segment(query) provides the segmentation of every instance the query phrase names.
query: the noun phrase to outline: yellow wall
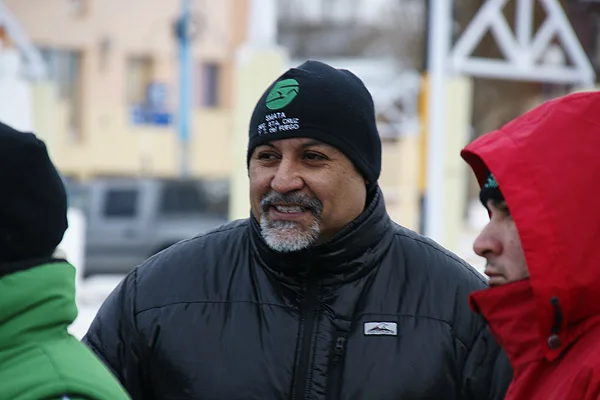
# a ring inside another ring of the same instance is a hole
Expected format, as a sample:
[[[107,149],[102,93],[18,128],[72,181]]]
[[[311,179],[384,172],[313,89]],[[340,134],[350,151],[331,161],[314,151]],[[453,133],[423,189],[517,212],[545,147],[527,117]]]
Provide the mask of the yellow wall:
[[[82,178],[105,174],[134,174],[149,173],[161,176],[177,174],[179,166],[178,156],[179,152],[175,121],[168,127],[137,126],[130,123],[130,111],[126,94],[127,58],[134,56],[150,56],[155,60],[153,79],[168,84],[170,112],[176,113],[178,98],[178,61],[177,44],[173,34],[173,24],[179,13],[180,2],[160,0],[86,0],[87,7],[82,15],[72,15],[69,1],[60,0],[26,1],[20,0],[3,1],[15,15],[34,45],[81,52],[82,57],[80,78],[82,121],[80,135],[74,137],[68,130],[68,103],[60,101],[55,94],[56,87],[48,82],[37,83],[33,91],[36,132],[47,141],[52,157],[63,173]],[[193,175],[226,176],[231,168],[229,147],[232,135],[232,87],[234,51],[245,35],[245,18],[246,0],[220,0],[216,1],[196,1],[194,12],[199,18],[202,27],[193,47],[193,73],[197,72],[201,61],[213,61],[221,64],[220,93],[220,104],[218,108],[202,108],[197,104],[200,81],[197,76],[192,92],[193,111],[190,150]]]
[[[382,146],[382,170],[379,182],[384,195],[388,212],[394,221],[410,229],[418,231],[420,218],[420,193],[418,184],[420,155],[419,151],[420,137],[417,133],[408,133],[394,141],[383,141]]]

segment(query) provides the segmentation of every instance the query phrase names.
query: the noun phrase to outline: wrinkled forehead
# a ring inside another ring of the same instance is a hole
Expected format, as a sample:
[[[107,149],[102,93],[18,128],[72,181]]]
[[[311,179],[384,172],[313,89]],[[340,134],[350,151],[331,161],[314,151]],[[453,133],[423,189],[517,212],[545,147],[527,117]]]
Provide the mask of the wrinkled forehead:
[[[283,151],[284,150],[299,150],[307,148],[315,147],[319,147],[323,148],[328,149],[332,151],[340,152],[340,150],[333,146],[327,143],[314,138],[298,137],[288,138],[269,141],[262,144],[258,146],[254,151],[261,148],[268,147]]]

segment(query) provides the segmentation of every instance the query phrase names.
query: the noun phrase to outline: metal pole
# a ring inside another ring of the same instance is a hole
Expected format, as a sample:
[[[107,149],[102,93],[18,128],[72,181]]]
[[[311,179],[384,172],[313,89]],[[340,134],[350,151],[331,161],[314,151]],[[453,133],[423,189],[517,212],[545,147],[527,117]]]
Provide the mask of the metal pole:
[[[190,164],[188,147],[190,134],[190,121],[191,99],[190,93],[191,89],[191,65],[189,25],[190,25],[190,0],[181,0],[181,13],[178,30],[179,54],[179,64],[180,69],[179,78],[179,94],[178,133],[180,149],[180,173],[181,177],[188,177],[190,174]]]
[[[430,0],[429,15],[429,37],[428,50],[430,89],[430,93],[428,97],[428,129],[426,174],[427,180],[425,207],[425,235],[442,244],[444,231],[444,126],[446,119],[445,104],[447,100],[446,87],[446,77],[447,59],[450,47],[452,16],[452,0]],[[461,212],[458,210],[449,210],[449,212]]]
[[[19,23],[16,17],[1,0],[0,1],[0,27],[3,26],[13,42],[26,58],[28,71],[31,77],[37,80],[39,80],[47,78],[47,66],[38,49],[32,44],[30,39]]]
[[[534,7],[533,0],[519,0],[517,4],[516,30],[518,42],[522,49],[527,49],[532,37]],[[528,55],[525,51],[519,56],[525,59]]]
[[[276,0],[251,0],[249,6],[250,7],[247,31],[247,43],[256,48],[273,48],[277,46],[277,12],[278,5]]]

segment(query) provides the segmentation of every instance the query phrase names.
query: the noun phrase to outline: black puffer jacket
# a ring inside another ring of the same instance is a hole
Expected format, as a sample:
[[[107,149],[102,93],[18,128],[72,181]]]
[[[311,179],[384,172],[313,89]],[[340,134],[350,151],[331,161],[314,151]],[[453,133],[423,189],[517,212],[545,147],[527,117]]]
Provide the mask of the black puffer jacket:
[[[233,222],[213,232],[172,246],[132,271],[103,305],[84,340],[111,368],[135,399],[261,400],[270,399],[361,399],[368,400],[449,399],[501,399],[512,375],[509,364],[486,329],[483,321],[468,309],[467,296],[471,291],[485,287],[484,280],[465,263],[430,241],[390,221],[382,197],[379,193],[362,216],[329,243],[301,254],[283,255],[272,252],[262,240],[257,223],[253,219]]]

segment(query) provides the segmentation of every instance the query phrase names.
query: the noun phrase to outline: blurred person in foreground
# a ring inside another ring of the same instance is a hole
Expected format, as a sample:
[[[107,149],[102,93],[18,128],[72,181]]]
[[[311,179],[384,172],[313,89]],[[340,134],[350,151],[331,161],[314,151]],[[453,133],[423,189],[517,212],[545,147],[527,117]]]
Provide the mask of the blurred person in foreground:
[[[598,186],[595,181],[600,175],[600,92],[571,94],[548,102],[514,120],[503,127],[474,141],[463,150],[462,155],[474,171],[482,188],[480,198],[490,214],[490,220],[474,243],[474,251],[487,260],[485,272],[490,278],[488,289],[471,294],[472,308],[488,321],[490,329],[507,353],[514,370],[514,379],[505,398],[511,400],[539,399],[584,400],[600,399],[600,244],[600,208],[597,203]]]
[[[129,398],[117,380],[87,347],[68,333],[68,327],[78,315],[75,300],[75,268],[63,259],[53,258],[67,228],[67,196],[61,179],[49,157],[44,143],[31,134],[19,132],[0,122],[0,379],[0,400],[74,399],[101,400],[124,400]]]
[[[485,328],[484,320],[469,310],[468,293],[485,287],[485,280],[475,270],[439,245],[390,221],[378,183],[381,166],[381,147],[371,95],[358,77],[346,70],[339,70],[314,60],[290,69],[270,85],[257,103],[250,124],[247,158],[250,187],[251,218],[232,222],[211,232],[176,244],[134,269],[105,301],[84,340],[109,365],[135,399],[369,399],[502,399],[512,376],[508,360]]]

